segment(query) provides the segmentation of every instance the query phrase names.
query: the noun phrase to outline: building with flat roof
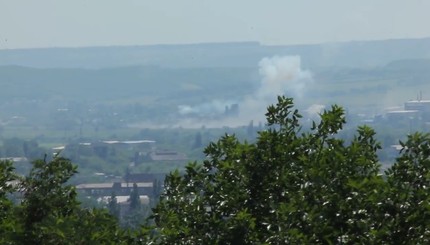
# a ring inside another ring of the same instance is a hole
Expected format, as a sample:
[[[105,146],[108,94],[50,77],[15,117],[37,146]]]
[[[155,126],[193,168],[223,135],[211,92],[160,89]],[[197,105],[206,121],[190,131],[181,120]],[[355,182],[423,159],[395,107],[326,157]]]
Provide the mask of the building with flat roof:
[[[138,193],[141,195],[151,195],[153,190],[153,182],[126,183],[122,182],[115,182],[113,183],[90,183],[80,184],[76,186],[76,190],[81,193],[85,194],[89,196],[110,196],[113,192],[119,196],[126,195],[130,195],[134,184],[136,184],[138,189]]]
[[[424,121],[430,121],[430,100],[413,100],[405,102],[404,106],[405,110],[414,110],[418,111],[420,115]]]
[[[188,160],[188,157],[186,155],[186,154],[174,151],[155,151],[149,153],[149,158],[153,161],[184,161]]]
[[[407,120],[412,120],[418,118],[419,114],[419,111],[417,110],[397,110],[395,111],[390,111],[386,113],[386,118],[389,120],[395,120],[397,121],[402,120],[409,121]]]

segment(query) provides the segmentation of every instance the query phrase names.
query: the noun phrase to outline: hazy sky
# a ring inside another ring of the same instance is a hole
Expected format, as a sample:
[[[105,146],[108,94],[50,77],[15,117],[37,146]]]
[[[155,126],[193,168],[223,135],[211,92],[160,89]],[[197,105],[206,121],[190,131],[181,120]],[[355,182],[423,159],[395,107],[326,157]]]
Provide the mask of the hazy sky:
[[[128,45],[244,41],[258,41],[265,44],[292,44],[340,41],[418,37],[430,37],[430,13],[430,0],[275,0],[271,1],[247,0],[173,0],[169,1],[163,0],[39,0],[0,0],[0,49],[11,48]]]

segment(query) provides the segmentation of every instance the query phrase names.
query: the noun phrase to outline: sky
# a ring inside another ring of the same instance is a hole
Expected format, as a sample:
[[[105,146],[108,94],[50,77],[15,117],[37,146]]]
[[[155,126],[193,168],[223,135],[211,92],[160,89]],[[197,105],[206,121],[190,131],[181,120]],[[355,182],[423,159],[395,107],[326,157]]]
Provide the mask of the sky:
[[[430,13],[430,1],[426,0],[271,0],[264,1],[252,0],[218,0],[214,1],[202,0],[156,0],[75,0],[71,1],[61,0],[0,0],[0,49],[52,47],[67,47],[127,45],[170,44],[255,41],[268,45],[324,43],[357,40],[370,40],[430,37]]]

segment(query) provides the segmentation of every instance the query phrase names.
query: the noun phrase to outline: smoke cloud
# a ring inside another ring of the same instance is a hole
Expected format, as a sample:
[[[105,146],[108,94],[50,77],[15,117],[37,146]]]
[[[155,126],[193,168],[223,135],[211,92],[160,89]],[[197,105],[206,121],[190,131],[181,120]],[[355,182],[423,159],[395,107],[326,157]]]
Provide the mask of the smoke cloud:
[[[205,103],[194,106],[184,105],[179,105],[178,108],[178,113],[181,115],[198,115],[202,117],[205,116],[210,116],[222,114],[225,110],[225,107],[233,103],[233,102],[224,101],[218,100],[214,100],[211,102]]]
[[[248,124],[251,120],[263,122],[267,106],[275,102],[278,95],[284,95],[298,99],[305,97],[306,88],[313,80],[311,71],[301,69],[301,60],[300,56],[274,56],[263,58],[259,63],[259,72],[261,79],[259,87],[253,94],[235,102],[239,104],[239,116],[235,118],[223,118],[216,121],[208,119],[206,122],[202,122],[201,117],[197,122],[200,127],[203,123],[208,126],[240,126]],[[178,114],[185,115],[200,114],[200,116],[208,115],[208,112],[215,112],[219,113],[223,111],[225,107],[232,104],[231,102],[217,100],[209,103],[194,106],[184,105],[178,106]],[[186,121],[189,127],[192,122],[189,117]],[[308,112],[322,108],[318,106],[312,109]],[[180,126],[187,127],[183,122]]]
[[[303,98],[305,95],[306,88],[313,80],[311,71],[301,69],[301,60],[300,56],[274,56],[263,58],[259,63],[259,72],[262,78],[261,77],[260,85],[253,95],[246,98],[241,102],[241,110],[240,119],[245,123],[250,120],[259,121],[264,121],[264,115],[269,104],[275,103],[278,95],[284,95],[298,99]]]
[[[307,113],[308,117],[312,118],[316,118],[318,117],[320,113],[322,113],[325,108],[325,105],[317,104],[312,104],[312,105],[308,107],[305,111]]]
[[[301,69],[301,60],[300,56],[276,56],[269,58],[263,58],[259,63],[259,72],[262,77],[260,89],[256,93],[257,98],[262,99],[269,99],[281,94],[285,94],[296,97],[302,97],[305,88],[308,83],[312,81],[312,76],[309,71]]]

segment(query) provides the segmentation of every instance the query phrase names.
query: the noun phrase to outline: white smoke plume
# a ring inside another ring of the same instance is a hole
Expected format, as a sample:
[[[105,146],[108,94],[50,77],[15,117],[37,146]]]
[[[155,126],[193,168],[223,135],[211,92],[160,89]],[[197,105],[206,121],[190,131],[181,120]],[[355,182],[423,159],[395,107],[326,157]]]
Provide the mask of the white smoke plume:
[[[317,104],[312,104],[312,105],[308,107],[305,111],[306,112],[308,117],[312,118],[316,118],[318,117],[320,113],[322,113],[325,108],[325,105]]]
[[[230,105],[234,103],[231,101],[229,101],[213,100],[212,102],[209,102],[201,104],[195,106],[183,105],[179,105],[178,107],[178,111],[180,115],[193,115],[208,116],[217,115],[221,114],[225,112],[225,107]]]
[[[253,94],[246,97],[238,102],[240,110],[239,117],[235,118],[226,118],[216,122],[209,120],[204,125],[235,126],[247,125],[251,120],[264,122],[264,116],[267,106],[275,102],[278,95],[284,95],[298,99],[302,98],[305,94],[306,87],[313,81],[311,72],[307,70],[302,70],[301,65],[301,60],[300,56],[275,56],[263,58],[259,63],[259,72],[262,78],[259,88]],[[194,114],[207,115],[208,112],[215,112],[220,113],[224,110],[226,105],[233,104],[230,102],[226,102],[217,100],[209,103],[194,106],[184,105],[178,106],[178,112],[182,115],[190,115]],[[201,126],[204,122],[199,121]],[[188,119],[186,123],[191,123]]]
[[[255,120],[256,121],[264,121],[264,115],[269,104],[275,103],[278,95],[285,95],[289,97],[293,97],[295,100],[304,97],[306,88],[313,80],[311,72],[307,70],[302,70],[301,65],[301,60],[300,56],[274,56],[263,58],[259,63],[259,72],[262,78],[259,87],[252,96],[245,98],[241,104],[241,112],[240,116],[243,121]],[[255,118],[257,114],[260,118]]]
[[[301,60],[300,56],[275,56],[270,58],[263,58],[259,63],[259,72],[262,77],[260,90],[257,91],[257,98],[261,98],[263,99],[276,97],[277,95],[286,94],[289,96],[302,97],[305,88],[308,83],[312,81],[312,76],[309,71],[301,69]]]

